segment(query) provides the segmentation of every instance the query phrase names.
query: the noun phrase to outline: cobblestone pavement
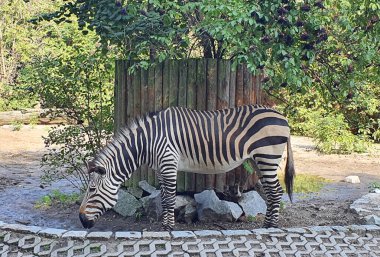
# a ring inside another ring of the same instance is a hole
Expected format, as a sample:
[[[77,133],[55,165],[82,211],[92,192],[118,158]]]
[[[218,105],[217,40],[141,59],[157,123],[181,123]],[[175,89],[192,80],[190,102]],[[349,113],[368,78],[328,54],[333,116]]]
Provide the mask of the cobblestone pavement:
[[[0,257],[18,256],[131,256],[274,256],[380,256],[380,226],[375,225],[318,227],[279,229],[232,230],[177,231],[170,232],[103,232],[69,231],[58,229],[44,228],[14,224],[5,224],[0,221]]]

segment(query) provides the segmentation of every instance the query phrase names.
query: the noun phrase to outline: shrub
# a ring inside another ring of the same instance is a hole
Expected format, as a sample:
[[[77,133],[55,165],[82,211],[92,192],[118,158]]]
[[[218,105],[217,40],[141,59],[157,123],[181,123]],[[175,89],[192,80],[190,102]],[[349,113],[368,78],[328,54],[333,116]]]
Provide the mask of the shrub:
[[[312,135],[317,145],[318,150],[324,153],[348,153],[357,152],[362,153],[367,151],[369,146],[369,142],[359,136],[354,135],[350,132],[349,127],[342,114],[328,114],[330,115],[320,117],[316,116],[316,119],[312,127]]]

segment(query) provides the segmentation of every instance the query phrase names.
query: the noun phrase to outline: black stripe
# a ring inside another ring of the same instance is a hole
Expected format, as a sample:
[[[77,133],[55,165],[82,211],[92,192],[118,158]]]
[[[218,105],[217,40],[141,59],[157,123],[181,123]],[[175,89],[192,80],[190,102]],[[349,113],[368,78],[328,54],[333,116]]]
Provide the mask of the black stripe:
[[[271,145],[276,145],[286,143],[288,138],[283,136],[269,136],[271,137],[266,137],[256,141],[248,147],[248,152],[252,152],[254,149]]]

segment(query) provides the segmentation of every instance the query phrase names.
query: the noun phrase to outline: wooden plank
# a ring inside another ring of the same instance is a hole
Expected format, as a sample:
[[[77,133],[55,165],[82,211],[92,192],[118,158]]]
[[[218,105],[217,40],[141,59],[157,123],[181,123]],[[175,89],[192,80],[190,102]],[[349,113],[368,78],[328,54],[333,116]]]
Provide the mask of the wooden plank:
[[[171,61],[167,60],[165,62],[161,64],[163,68],[162,67],[163,72],[162,76],[163,80],[162,85],[163,90],[162,99],[162,107],[163,109],[169,107],[170,105],[170,98],[169,100],[170,94],[170,62]]]
[[[186,60],[182,60],[178,61],[178,60],[174,62],[175,66],[179,68],[178,73],[178,86],[177,84],[178,92],[178,100],[177,105],[182,107],[186,107],[186,101],[187,73],[187,62]],[[177,192],[184,192],[185,190],[185,183],[186,183],[185,179],[186,177],[184,172],[180,171],[179,170],[177,177]]]
[[[208,59],[207,62],[207,76],[206,80],[207,88],[207,110],[215,110],[216,108],[217,96],[217,60],[215,59]],[[215,175],[211,174],[213,175],[206,175],[206,188],[213,189],[215,188]],[[211,137],[213,144],[215,150],[215,138],[213,138],[213,133],[211,133]],[[215,156],[213,157],[216,161],[216,156],[214,151],[213,155]]]
[[[233,66],[232,62],[230,62],[230,76],[229,95],[229,107],[235,107],[235,99],[236,81],[236,77],[237,65]],[[228,189],[231,193],[235,185],[235,170],[232,170],[225,175],[227,175],[226,182],[227,180],[226,184],[228,188]]]
[[[148,108],[149,112],[151,112],[155,111],[155,67],[153,66],[151,66],[148,71]],[[151,185],[155,185],[155,171],[150,168],[148,168],[148,173],[147,182]]]
[[[149,110],[148,104],[149,100],[148,95],[148,70],[142,69],[141,72],[141,115],[145,115]],[[142,165],[141,168],[141,175],[140,180],[146,180],[147,182],[148,176],[148,168],[146,165]]]
[[[127,124],[129,124],[130,123],[134,113],[134,89],[132,83],[132,79],[133,75],[128,72],[128,68],[133,64],[130,60],[126,64],[125,71],[126,69],[126,78],[127,98],[127,109],[126,116]],[[126,181],[126,186],[128,187],[133,185],[133,180],[131,177],[130,179]]]
[[[188,108],[195,109],[196,107],[197,82],[196,80],[197,66],[196,60],[192,59],[190,59],[189,61],[188,59],[187,72],[187,84],[186,101],[186,105]],[[196,188],[196,177],[194,173],[188,172],[189,173],[185,173],[185,191],[188,192],[195,192]]]
[[[243,105],[244,98],[243,93],[244,95],[243,86],[243,67],[240,63],[237,67],[236,74],[236,78],[235,97],[235,103],[238,107],[239,106]],[[235,185],[240,185],[241,183],[241,181],[242,167],[237,167],[239,168],[235,169]]]
[[[229,61],[219,60],[218,63],[218,73],[217,96],[217,109],[224,109],[229,107],[229,96],[230,68]],[[215,187],[216,191],[220,192],[224,192],[226,188],[225,189],[226,183],[226,174],[224,173],[225,174],[220,174],[216,175],[215,180]],[[220,137],[215,139],[220,142],[222,141],[221,134],[220,132]],[[224,161],[224,158],[222,153],[220,153],[222,161]],[[219,148],[223,147],[220,144]]]
[[[163,102],[163,64],[161,63],[162,64],[157,64],[157,66],[155,68],[155,75],[154,79],[155,83],[155,111],[159,111],[162,110]],[[156,187],[160,186],[159,185],[159,183],[158,179],[155,178],[154,185]]]
[[[114,104],[115,108],[114,113],[114,132],[116,132],[120,127],[120,121],[121,117],[123,114],[121,113],[122,109],[120,105],[121,105],[121,86],[122,88],[121,81],[122,72],[121,67],[121,61],[117,60],[115,62],[115,77],[114,96]]]
[[[198,59],[197,62],[196,79],[197,83],[197,104],[196,106],[197,110],[206,110],[207,95],[206,76],[207,60],[205,59]],[[200,192],[204,190],[205,188],[205,183],[206,175],[201,174],[197,174],[195,175],[196,179],[195,185],[196,189],[196,192]]]
[[[134,95],[134,104],[133,117],[131,118],[135,119],[141,115],[141,102],[140,104],[141,98],[141,70],[140,68],[135,71],[135,73],[131,75],[133,76],[132,83]],[[138,183],[141,179],[141,169],[139,168],[134,172],[133,177],[132,187],[137,187]]]
[[[243,86],[243,69],[242,65],[238,65],[237,67],[236,74],[236,78],[235,97],[235,105],[238,106],[239,106],[243,105],[244,98],[243,93],[244,95]]]
[[[249,73],[246,65],[244,65],[243,68],[243,104],[250,104],[251,87],[249,77],[250,79],[250,73]]]
[[[170,66],[169,85],[170,89],[169,100],[169,106],[177,106],[178,104],[178,88],[179,80],[178,82],[179,76],[179,69],[178,62],[175,60],[170,60]]]

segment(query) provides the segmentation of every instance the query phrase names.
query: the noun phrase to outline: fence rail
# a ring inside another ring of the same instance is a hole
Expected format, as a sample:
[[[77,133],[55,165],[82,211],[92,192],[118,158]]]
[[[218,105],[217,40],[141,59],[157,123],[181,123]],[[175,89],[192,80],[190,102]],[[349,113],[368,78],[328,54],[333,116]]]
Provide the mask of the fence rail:
[[[249,104],[260,104],[262,97],[260,86],[261,76],[253,76],[244,65],[233,66],[232,62],[228,60],[204,59],[191,59],[187,60],[168,60],[146,70],[138,69],[133,75],[127,72],[133,63],[129,61],[116,61],[115,104],[115,128],[118,129],[128,123],[130,119],[152,111],[157,111],[172,106],[181,106],[201,110],[212,110]],[[205,189],[214,189],[219,192],[232,193],[239,185],[240,189],[251,189],[255,182],[255,176],[249,174],[240,167],[233,171],[219,175],[207,175],[179,172],[178,177],[177,192],[199,192]],[[130,180],[126,182],[126,186],[136,186],[140,180],[146,180],[153,185],[158,185],[154,171],[144,166],[133,174]]]

